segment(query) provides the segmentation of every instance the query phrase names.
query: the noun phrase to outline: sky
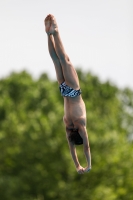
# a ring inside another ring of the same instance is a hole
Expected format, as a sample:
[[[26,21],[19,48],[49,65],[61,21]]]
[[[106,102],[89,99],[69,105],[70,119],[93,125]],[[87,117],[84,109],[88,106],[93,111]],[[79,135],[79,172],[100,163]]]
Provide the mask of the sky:
[[[50,13],[54,15],[57,21],[60,33],[65,49],[73,64],[76,68],[80,67],[85,72],[92,72],[92,74],[96,75],[103,81],[110,80],[111,82],[119,87],[129,87],[133,89],[133,0],[0,0],[0,79],[8,76],[12,72],[20,72],[25,70],[31,74],[34,78],[38,78],[43,73],[48,73],[50,78],[55,79],[56,77],[53,64],[48,52],[47,38],[44,27],[44,18]]]

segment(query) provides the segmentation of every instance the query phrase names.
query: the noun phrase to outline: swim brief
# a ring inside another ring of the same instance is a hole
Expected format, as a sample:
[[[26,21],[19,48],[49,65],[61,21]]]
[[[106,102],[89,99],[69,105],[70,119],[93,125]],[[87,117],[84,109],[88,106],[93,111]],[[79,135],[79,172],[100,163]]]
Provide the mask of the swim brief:
[[[62,84],[60,84],[59,88],[62,96],[67,97],[67,96],[70,97],[75,97],[80,95],[81,93],[81,89],[77,90],[75,90],[67,85],[66,84],[64,81]]]

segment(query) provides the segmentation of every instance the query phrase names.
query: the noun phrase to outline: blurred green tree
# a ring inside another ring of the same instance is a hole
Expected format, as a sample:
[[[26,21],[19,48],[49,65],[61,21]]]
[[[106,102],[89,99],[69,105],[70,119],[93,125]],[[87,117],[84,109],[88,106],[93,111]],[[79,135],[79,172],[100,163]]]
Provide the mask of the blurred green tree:
[[[54,200],[83,199],[90,200],[94,199],[99,200],[131,200],[133,197],[132,193],[133,189],[133,174],[132,170],[133,162],[133,148],[132,137],[133,131],[132,127],[133,115],[133,92],[128,88],[121,90],[107,81],[103,83],[95,76],[90,73],[83,73],[79,68],[78,71],[79,78],[82,91],[82,95],[86,105],[88,122],[87,126],[90,142],[92,157],[92,168],[91,172],[82,176],[77,173],[71,158],[65,136],[65,131],[62,119],[63,115],[63,99],[60,95],[57,82],[50,80],[46,74],[42,74],[38,80],[34,80],[28,73],[24,71],[20,73],[13,73],[7,78],[0,80],[0,171],[0,199],[5,200]],[[78,149],[78,153],[81,163],[85,166],[85,158],[82,149],[82,145]]]

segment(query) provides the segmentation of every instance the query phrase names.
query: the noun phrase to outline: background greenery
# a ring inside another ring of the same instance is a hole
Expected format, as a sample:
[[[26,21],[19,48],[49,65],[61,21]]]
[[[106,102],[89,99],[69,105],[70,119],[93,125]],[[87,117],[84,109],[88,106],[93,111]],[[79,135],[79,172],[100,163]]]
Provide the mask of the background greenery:
[[[70,154],[65,136],[65,132],[62,119],[63,115],[63,99],[60,95],[57,82],[53,81],[48,78],[47,74],[43,74],[38,80],[33,80],[30,74],[24,71],[20,73],[12,73],[9,77],[0,80],[0,200],[76,200],[80,199],[91,200],[133,200],[133,145],[132,141],[133,127],[133,92],[129,88],[121,89],[109,82],[101,82],[99,78],[89,73],[85,73],[78,69],[78,72],[83,98],[86,104],[88,122],[87,126],[91,148],[92,160],[92,171],[83,175],[77,174]],[[85,167],[86,163],[81,145],[78,149],[78,153],[81,164]]]

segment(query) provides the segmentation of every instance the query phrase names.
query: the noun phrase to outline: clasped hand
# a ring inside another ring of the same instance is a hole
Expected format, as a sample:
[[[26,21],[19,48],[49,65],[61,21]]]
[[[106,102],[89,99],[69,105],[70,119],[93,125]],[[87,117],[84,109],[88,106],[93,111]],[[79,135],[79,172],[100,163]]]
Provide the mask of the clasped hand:
[[[84,168],[81,166],[79,166],[76,168],[78,173],[81,174],[83,174],[90,171],[91,169],[91,167],[88,167],[88,166]]]

